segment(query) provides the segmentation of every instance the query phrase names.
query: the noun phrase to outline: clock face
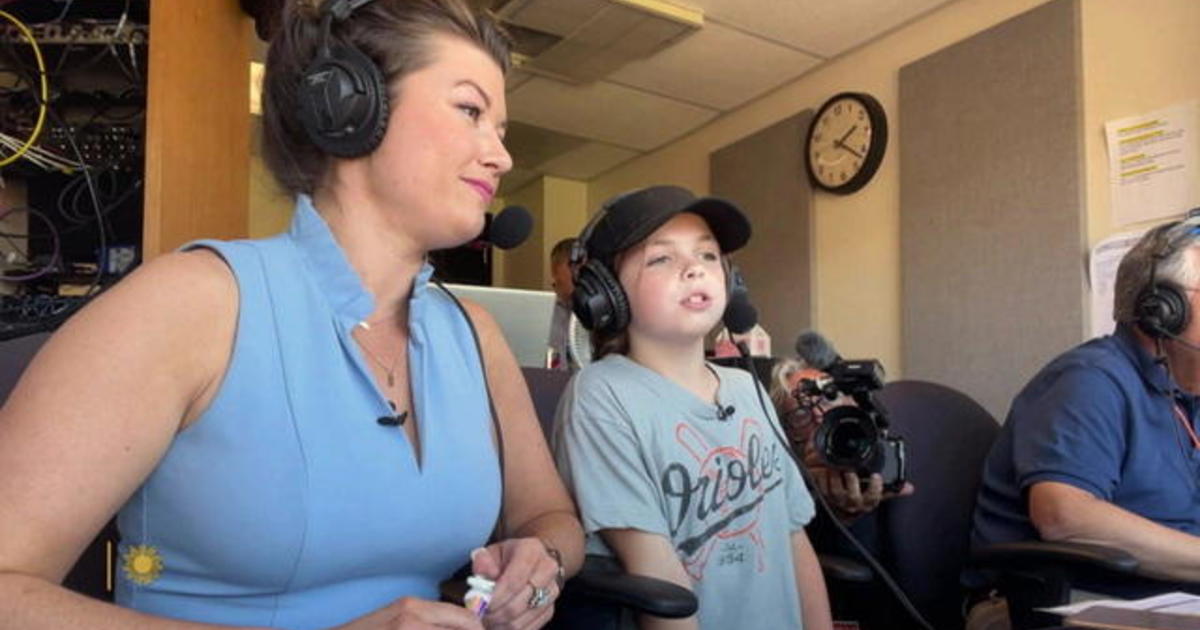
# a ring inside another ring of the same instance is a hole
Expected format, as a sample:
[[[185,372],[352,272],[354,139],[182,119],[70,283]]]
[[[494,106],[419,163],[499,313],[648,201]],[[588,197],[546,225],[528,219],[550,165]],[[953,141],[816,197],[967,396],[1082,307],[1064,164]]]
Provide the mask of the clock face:
[[[849,93],[836,96],[824,104],[816,116],[810,129],[807,145],[807,160],[810,176],[816,185],[829,191],[843,194],[856,191],[867,183],[881,162],[887,137],[886,118],[882,108],[875,99],[866,94]]]

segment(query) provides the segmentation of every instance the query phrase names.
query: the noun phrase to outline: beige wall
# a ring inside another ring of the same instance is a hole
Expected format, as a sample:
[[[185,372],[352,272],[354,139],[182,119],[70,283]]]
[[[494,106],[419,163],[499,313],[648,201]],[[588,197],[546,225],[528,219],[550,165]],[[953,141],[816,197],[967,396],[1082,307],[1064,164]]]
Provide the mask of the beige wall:
[[[252,156],[250,163],[250,207],[248,217],[248,234],[250,238],[262,238],[277,234],[287,229],[291,220],[294,202],[278,185],[262,160],[257,156]]]
[[[587,214],[588,187],[585,183],[569,179],[546,176],[541,178],[506,196],[503,201],[507,205],[521,205],[529,209],[534,219],[534,229],[528,240],[520,246],[508,252],[500,253],[496,256],[496,270],[493,274],[494,285],[537,290],[550,290],[549,252],[560,239],[576,235],[585,221]]]
[[[595,207],[605,197],[627,188],[657,182],[675,182],[705,193],[708,188],[709,153],[805,108],[815,108],[838,91],[867,91],[881,101],[891,120],[895,121],[900,67],[1040,4],[1043,0],[960,0],[917,20],[868,45],[851,52],[658,151],[590,182],[589,207]],[[873,181],[860,192],[843,198],[818,192],[814,201],[815,291],[813,325],[833,341],[845,356],[878,356],[893,377],[899,376],[900,356],[899,193],[898,138],[893,121],[887,154]],[[774,339],[775,352],[787,351],[794,339]]]
[[[638,159],[586,184],[553,178],[539,180],[503,200],[534,210],[536,227],[529,243],[496,260],[496,284],[539,289],[548,287],[547,253],[557,239],[577,233],[586,215],[608,196],[632,187],[665,182],[678,183],[701,193],[708,190],[708,159],[711,152],[844,90],[869,91],[881,101],[893,122],[889,150],[875,179],[864,190],[844,198],[819,193],[814,201],[816,256],[814,326],[829,336],[846,355],[879,357],[896,377],[900,366],[899,193],[898,145],[904,140],[895,134],[898,68],[1038,5],[1044,0],[958,0],[814,71],[646,157]],[[1200,22],[1200,3],[1195,0],[1081,0],[1088,243],[1125,229],[1113,225],[1109,207],[1103,122],[1200,97],[1200,38],[1195,34]],[[254,202],[251,215],[251,235],[275,232],[291,206]],[[792,340],[778,339],[776,349],[787,348]],[[252,189],[261,180],[257,170],[251,180]],[[253,191],[252,199],[270,198]],[[256,217],[258,211],[277,214]]]
[[[543,217],[544,231],[542,244],[542,259],[545,264],[541,287],[548,290],[552,288],[549,264],[550,251],[556,243],[565,238],[576,236],[585,224],[589,213],[588,200],[588,186],[582,182],[562,178],[546,177],[546,205]]]
[[[1082,0],[1085,147],[1088,222],[1087,239],[1089,246],[1114,233],[1144,228],[1149,225],[1115,226],[1111,215],[1104,123],[1110,120],[1139,114],[1187,101],[1200,99],[1200,4],[1194,0],[1144,0],[1136,3],[1119,0]]]
[[[540,246],[533,245],[542,241],[544,229],[543,213],[544,205],[544,178],[533,181],[519,190],[505,196],[505,204],[525,206],[531,212],[534,218],[533,232],[526,243],[510,251],[499,254],[495,257],[502,260],[502,273],[494,277],[494,284],[500,286],[529,289],[540,289],[543,265]]]

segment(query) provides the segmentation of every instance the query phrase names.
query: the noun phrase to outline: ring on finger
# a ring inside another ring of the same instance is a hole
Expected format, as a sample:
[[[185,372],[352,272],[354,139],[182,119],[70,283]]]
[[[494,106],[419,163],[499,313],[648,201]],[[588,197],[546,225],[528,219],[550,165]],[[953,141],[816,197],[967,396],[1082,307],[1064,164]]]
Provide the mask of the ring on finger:
[[[531,596],[528,602],[528,607],[531,609],[541,608],[551,601],[551,592],[549,587],[538,587],[531,581],[528,583],[532,590]]]

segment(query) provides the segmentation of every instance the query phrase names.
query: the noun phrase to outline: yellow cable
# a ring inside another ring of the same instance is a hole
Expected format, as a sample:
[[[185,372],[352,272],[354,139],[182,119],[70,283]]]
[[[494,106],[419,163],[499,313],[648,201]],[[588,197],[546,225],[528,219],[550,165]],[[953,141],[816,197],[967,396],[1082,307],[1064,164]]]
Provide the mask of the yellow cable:
[[[14,154],[0,161],[0,168],[14,162],[27,152],[40,136],[46,116],[49,96],[47,74],[40,48],[29,29],[19,20],[7,12],[0,10],[0,16],[13,23],[29,42],[32,48],[37,62],[40,79],[41,95],[38,117],[33,131],[28,139]]]

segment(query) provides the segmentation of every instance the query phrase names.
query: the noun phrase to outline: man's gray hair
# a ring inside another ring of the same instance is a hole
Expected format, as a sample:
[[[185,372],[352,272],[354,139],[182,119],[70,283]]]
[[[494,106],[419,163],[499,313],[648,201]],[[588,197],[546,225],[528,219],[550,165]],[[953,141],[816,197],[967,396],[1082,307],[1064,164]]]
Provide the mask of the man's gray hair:
[[[1151,284],[1150,275],[1153,268],[1154,282],[1172,283],[1182,288],[1200,287],[1200,265],[1190,256],[1185,255],[1187,251],[1200,244],[1200,218],[1189,218],[1183,221],[1165,224],[1153,229],[1140,239],[1130,251],[1122,258],[1116,275],[1113,317],[1118,322],[1136,322],[1138,297]]]
[[[778,413],[782,415],[784,408],[784,403],[792,394],[790,383],[790,378],[797,372],[811,367],[808,363],[798,358],[782,358],[772,367],[770,382],[769,395]]]

